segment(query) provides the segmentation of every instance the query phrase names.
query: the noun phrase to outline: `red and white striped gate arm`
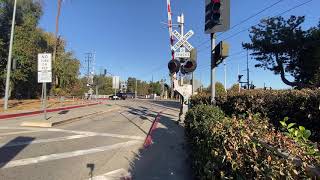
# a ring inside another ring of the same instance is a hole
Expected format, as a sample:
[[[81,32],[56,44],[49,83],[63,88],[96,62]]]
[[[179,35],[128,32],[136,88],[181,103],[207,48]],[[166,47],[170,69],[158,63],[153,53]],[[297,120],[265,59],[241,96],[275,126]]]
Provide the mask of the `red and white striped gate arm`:
[[[171,8],[171,4],[170,0],[167,0],[167,5],[168,21],[169,34],[170,38],[170,46],[172,58],[173,61],[174,59],[174,50],[173,52],[172,48],[174,44],[173,30],[172,23],[172,15]]]

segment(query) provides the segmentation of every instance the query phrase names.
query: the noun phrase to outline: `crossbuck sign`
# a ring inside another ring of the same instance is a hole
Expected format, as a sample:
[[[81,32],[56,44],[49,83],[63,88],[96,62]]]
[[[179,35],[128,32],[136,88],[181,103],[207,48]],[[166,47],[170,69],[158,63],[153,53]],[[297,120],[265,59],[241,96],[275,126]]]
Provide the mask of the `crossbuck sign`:
[[[176,51],[182,46],[183,46],[190,51],[194,48],[193,47],[187,40],[192,36],[193,36],[194,32],[192,30],[188,31],[188,33],[183,36],[178,32],[175,30],[173,33],[174,36],[179,40],[172,48],[172,50]]]

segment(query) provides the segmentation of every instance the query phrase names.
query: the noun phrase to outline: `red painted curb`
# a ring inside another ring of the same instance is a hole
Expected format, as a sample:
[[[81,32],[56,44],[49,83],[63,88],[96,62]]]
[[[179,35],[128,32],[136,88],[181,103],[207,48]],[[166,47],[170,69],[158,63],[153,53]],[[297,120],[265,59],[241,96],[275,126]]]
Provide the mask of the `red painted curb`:
[[[159,112],[156,117],[151,126],[146,138],[144,142],[144,148],[145,148],[149,147],[152,143],[152,135],[153,131],[157,129],[157,126],[159,122],[160,118],[161,112]]]
[[[6,119],[19,117],[26,116],[34,115],[38,114],[43,113],[43,110],[37,110],[39,111],[34,111],[22,113],[8,114],[0,115],[0,120],[2,120]],[[47,112],[54,112],[64,110],[66,110],[78,108],[89,106],[97,105],[98,104],[102,104],[100,103],[91,103],[93,104],[88,104],[72,106],[57,108],[52,109],[48,109]]]

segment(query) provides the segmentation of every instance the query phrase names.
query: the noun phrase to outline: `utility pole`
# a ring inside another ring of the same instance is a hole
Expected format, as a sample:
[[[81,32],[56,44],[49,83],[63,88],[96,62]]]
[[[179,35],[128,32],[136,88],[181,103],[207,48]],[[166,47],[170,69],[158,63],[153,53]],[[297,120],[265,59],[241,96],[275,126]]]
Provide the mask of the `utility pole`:
[[[5,93],[4,106],[4,110],[7,110],[8,108],[9,93],[10,79],[11,68],[12,54],[13,39],[14,33],[15,22],[16,12],[17,0],[15,0],[14,3],[14,7],[12,20],[11,31],[10,39],[9,52],[8,56],[7,71],[6,82]]]
[[[55,36],[55,42],[53,56],[53,63],[55,62],[57,50],[58,40],[59,42],[58,38],[59,26],[59,20],[61,12],[61,8],[62,0],[58,0],[58,10],[56,18]],[[53,87],[55,87],[57,79],[58,79],[58,77],[53,75],[54,79],[53,83]]]
[[[93,86],[93,66],[92,68],[93,54],[91,53],[86,53],[85,61],[87,64],[87,83],[89,88],[88,95],[89,98],[92,99],[90,98],[92,93],[93,93],[92,84]]]
[[[249,91],[250,87],[250,78],[249,65],[249,58],[248,49],[247,51],[247,87]]]
[[[240,79],[238,80],[238,84],[239,88],[238,86],[238,91],[240,94],[241,90],[241,84]],[[240,67],[238,63],[238,76],[237,77],[239,78],[240,72]]]
[[[215,41],[216,38],[214,33],[211,33],[211,101],[214,106],[216,102],[215,103],[215,98],[216,90],[215,92],[216,76],[215,78],[216,72],[215,61],[214,57]]]
[[[137,77],[135,80],[135,98],[137,98]]]
[[[55,61],[57,48],[57,45],[58,41],[57,43],[59,28],[59,20],[61,12],[61,6],[62,0],[58,0],[58,10],[56,18],[56,22],[55,33],[55,43],[53,55],[53,62]]]
[[[224,61],[224,84],[225,92],[227,92],[227,72],[226,61]]]

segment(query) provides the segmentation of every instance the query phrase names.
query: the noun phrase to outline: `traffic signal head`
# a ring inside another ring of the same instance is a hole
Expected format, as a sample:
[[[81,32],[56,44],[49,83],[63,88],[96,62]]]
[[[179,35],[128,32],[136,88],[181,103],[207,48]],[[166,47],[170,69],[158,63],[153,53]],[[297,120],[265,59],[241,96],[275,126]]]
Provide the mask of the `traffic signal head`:
[[[214,65],[217,66],[226,58],[229,56],[229,44],[223,41],[222,41],[215,47],[214,52]]]
[[[190,60],[193,61],[197,61],[197,49],[195,48],[193,48],[190,53]]]
[[[197,66],[197,65],[196,61],[191,61],[190,60],[186,61],[186,62],[182,67],[182,68],[181,72],[182,70],[186,73],[185,74],[194,72]]]
[[[243,76],[244,75],[238,75],[238,82],[241,82],[241,80]]]
[[[221,13],[221,0],[212,0],[212,21],[214,25],[218,25],[222,23],[220,21]]]
[[[206,33],[210,33],[221,32],[228,30],[230,26],[230,0],[206,0],[206,6],[205,13],[206,11],[205,20],[205,29]]]
[[[173,60],[171,60],[168,64],[168,68],[170,73],[175,73],[179,72],[181,65],[179,61],[175,59]]]

